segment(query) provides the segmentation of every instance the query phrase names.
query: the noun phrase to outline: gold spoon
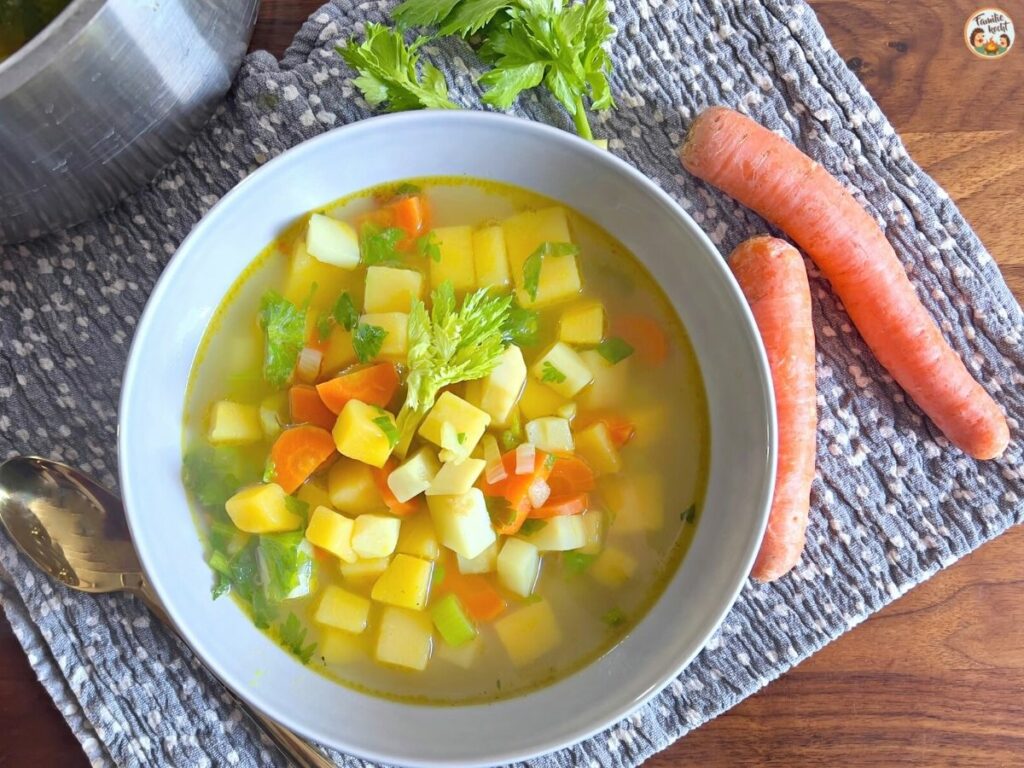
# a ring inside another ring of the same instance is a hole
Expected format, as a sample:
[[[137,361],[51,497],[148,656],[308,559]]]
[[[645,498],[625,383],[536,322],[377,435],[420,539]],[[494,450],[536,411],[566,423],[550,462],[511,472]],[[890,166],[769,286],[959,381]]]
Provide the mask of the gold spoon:
[[[0,464],[0,521],[16,544],[41,570],[71,588],[92,593],[130,592],[138,596],[167,627],[177,631],[145,577],[132,542],[120,500],[86,475],[64,464],[36,457],[14,457]],[[235,704],[263,729],[284,753],[300,768],[333,768],[333,764],[299,736],[256,711],[236,696]]]

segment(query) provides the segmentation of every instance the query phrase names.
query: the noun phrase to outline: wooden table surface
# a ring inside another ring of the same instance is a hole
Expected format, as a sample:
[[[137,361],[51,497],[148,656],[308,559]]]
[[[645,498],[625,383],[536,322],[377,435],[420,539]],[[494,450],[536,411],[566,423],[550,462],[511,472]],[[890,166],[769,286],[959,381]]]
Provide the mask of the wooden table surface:
[[[1024,766],[1024,529],[1018,527],[917,588],[757,694],[649,761],[648,766],[885,766]],[[962,42],[962,25],[979,4],[973,0],[919,0],[909,4],[883,0],[811,0],[835,47],[865,84],[904,139],[912,157],[951,194],[1003,270],[1018,299],[1024,294],[1024,123],[1024,39],[1000,61],[972,57]],[[88,765],[75,739],[36,680],[8,626],[0,618],[0,767],[75,768]],[[265,0],[252,45],[280,53],[302,21],[320,4],[318,0]],[[1024,33],[1024,6],[1012,2],[1004,7],[1019,9],[1018,30]]]

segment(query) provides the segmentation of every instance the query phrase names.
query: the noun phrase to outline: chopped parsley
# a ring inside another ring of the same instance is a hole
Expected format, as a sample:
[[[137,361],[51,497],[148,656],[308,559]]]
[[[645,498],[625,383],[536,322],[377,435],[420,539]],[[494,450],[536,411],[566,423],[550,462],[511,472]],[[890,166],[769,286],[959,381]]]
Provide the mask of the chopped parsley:
[[[566,375],[549,361],[545,361],[542,366],[542,372],[541,379],[543,382],[556,383],[561,383],[566,381]]]
[[[563,567],[572,574],[580,574],[586,571],[594,561],[597,555],[583,553],[576,551],[567,551],[562,554]]]
[[[439,263],[441,259],[440,245],[434,232],[430,232],[417,238],[414,245],[416,253],[421,256],[429,258],[435,262]]]
[[[510,308],[507,320],[503,328],[503,332],[506,342],[521,347],[528,347],[537,344],[539,333],[539,315],[537,311],[523,308],[514,303]]]
[[[558,457],[553,454],[548,454],[544,461],[544,465],[545,469],[550,470],[554,467]]]
[[[540,531],[547,525],[547,521],[545,520],[533,518],[529,518],[523,522],[523,523],[519,530],[519,533],[529,536]]]
[[[601,616],[601,620],[610,627],[617,627],[625,623],[627,617],[620,608],[616,607],[611,609]]]
[[[278,626],[278,635],[280,642],[304,664],[308,664],[316,649],[316,643],[304,644],[308,630],[302,625],[294,613],[290,613],[287,619]]]
[[[696,509],[695,505],[691,504],[687,509],[680,514],[680,519],[688,524],[692,524],[695,522],[696,514]]]
[[[635,350],[629,343],[618,337],[611,337],[601,342],[596,348],[598,353],[606,360],[613,365],[627,358],[633,354]]]
[[[265,348],[263,372],[265,380],[275,387],[282,387],[288,382],[295,367],[298,356],[305,344],[306,318],[306,307],[300,308],[273,290],[263,295],[259,320],[265,335]]]
[[[402,263],[402,259],[397,249],[398,244],[404,239],[406,235],[403,229],[396,227],[383,228],[371,222],[367,222],[362,225],[360,235],[360,255],[362,263],[369,266],[380,265],[393,265]]]
[[[352,339],[353,348],[360,362],[365,363],[370,362],[378,356],[388,332],[379,326],[363,323],[358,323],[355,328]]]
[[[579,247],[571,243],[544,241],[526,259],[523,264],[523,287],[532,300],[536,301],[539,288],[543,260],[552,257],[575,256],[579,253]]]
[[[374,424],[378,426],[386,437],[389,445],[389,449],[393,449],[399,440],[399,433],[394,420],[390,413],[382,409],[378,408],[378,410],[381,415],[373,419]]]

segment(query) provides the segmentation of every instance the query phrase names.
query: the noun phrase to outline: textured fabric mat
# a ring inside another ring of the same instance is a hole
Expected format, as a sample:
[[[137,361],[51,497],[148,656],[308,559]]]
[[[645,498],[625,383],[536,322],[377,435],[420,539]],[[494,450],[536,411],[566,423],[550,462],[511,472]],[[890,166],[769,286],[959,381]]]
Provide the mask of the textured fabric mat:
[[[638,0],[615,9],[614,90],[619,108],[595,124],[595,134],[612,138],[611,150],[654,179],[689,211],[725,252],[766,225],[753,214],[682,172],[673,154],[691,119],[705,105],[723,103],[742,109],[792,140],[838,176],[882,223],[924,300],[961,356],[1007,409],[1015,437],[1024,411],[1021,365],[1022,314],[992,260],[948,198],[908,157],[893,129],[829,44],[809,7],[801,2]],[[820,446],[808,544],[803,560],[791,575],[769,587],[750,583],[712,641],[685,673],[635,715],[583,743],[533,762],[535,766],[634,765],[753,692],[897,596],[1024,517],[1019,441],[998,462],[978,463],[953,450],[873,360],[823,279],[810,269],[818,347]],[[146,190],[94,222],[30,244],[4,248],[0,260],[0,454],[39,452],[73,463],[116,488],[116,411],[120,377],[136,321],[158,274],[192,225],[234,184],[272,157],[316,133],[368,116],[332,46],[367,20],[381,20],[381,4],[339,0],[312,15],[281,62],[262,51],[249,55],[223,108],[191,148]],[[0,600],[33,666],[96,765],[266,766],[283,764],[188,653],[131,598],[78,595],[45,581],[0,535]],[[426,53],[443,67],[460,103],[478,109],[477,62],[468,47],[452,41]],[[549,97],[525,97],[514,113],[569,128],[571,123]],[[334,754],[347,767],[362,762]]]

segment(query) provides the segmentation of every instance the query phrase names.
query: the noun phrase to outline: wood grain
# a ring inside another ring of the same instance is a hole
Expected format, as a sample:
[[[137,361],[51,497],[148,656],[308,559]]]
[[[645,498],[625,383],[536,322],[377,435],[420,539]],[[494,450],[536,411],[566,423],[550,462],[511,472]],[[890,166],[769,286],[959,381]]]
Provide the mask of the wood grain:
[[[648,761],[648,766],[788,766],[1024,766],[1024,557],[1024,529],[1016,528],[917,588],[757,694]],[[1024,292],[1024,160],[1024,44],[996,61],[974,58],[962,43],[962,27],[977,0],[919,0],[909,4],[884,0],[811,0],[835,47],[868,88],[902,136],[911,155],[950,193],[1001,267],[1018,299]],[[88,764],[66,725],[38,683],[6,624],[0,621],[0,767],[77,768]],[[279,55],[320,0],[265,0],[252,45]],[[1016,25],[1024,30],[1024,8]]]

